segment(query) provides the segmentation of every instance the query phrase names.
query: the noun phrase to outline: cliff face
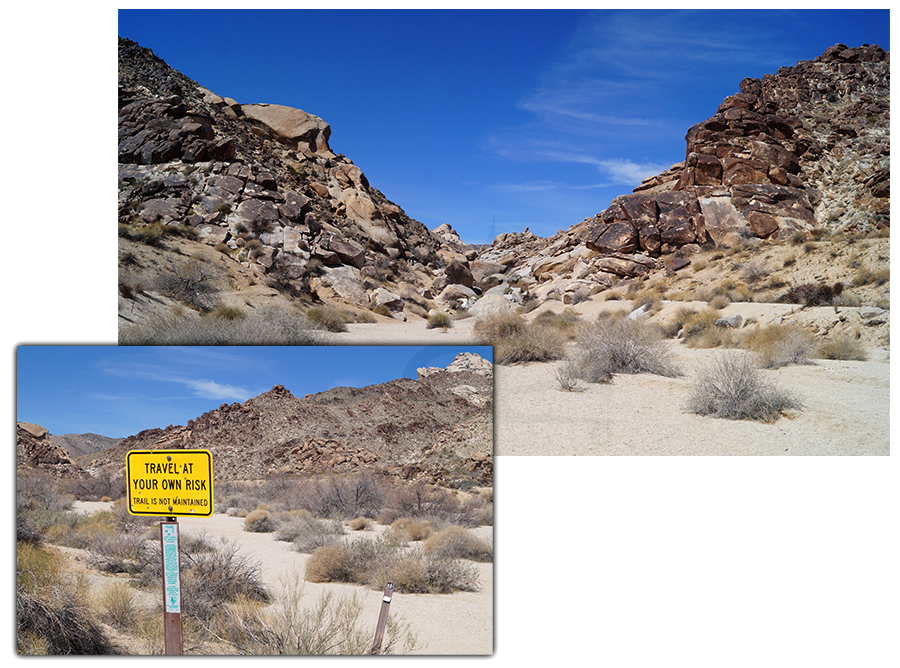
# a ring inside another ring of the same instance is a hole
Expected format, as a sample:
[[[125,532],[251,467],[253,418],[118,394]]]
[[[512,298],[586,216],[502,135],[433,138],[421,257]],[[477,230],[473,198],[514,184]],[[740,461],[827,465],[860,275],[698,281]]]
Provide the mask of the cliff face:
[[[145,430],[120,442],[115,447],[80,459],[89,472],[122,470],[128,450],[177,448],[208,449],[212,451],[216,480],[255,479],[277,474],[324,473],[349,473],[367,469],[410,480],[455,486],[467,481],[485,485],[492,483],[493,423],[493,377],[491,373],[451,369],[434,371],[416,380],[401,379],[362,388],[337,388],[298,399],[282,385],[242,403],[225,404],[179,426]]]

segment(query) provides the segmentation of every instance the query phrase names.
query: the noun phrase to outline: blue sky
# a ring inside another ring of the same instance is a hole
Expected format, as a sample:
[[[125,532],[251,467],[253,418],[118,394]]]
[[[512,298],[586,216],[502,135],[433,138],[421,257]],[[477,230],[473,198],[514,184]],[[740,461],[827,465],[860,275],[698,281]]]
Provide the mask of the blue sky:
[[[365,172],[371,184],[431,229],[449,222],[468,243],[489,243],[499,232],[530,230],[547,237],[603,210],[615,196],[631,191],[643,179],[683,159],[685,130],[714,114],[721,99],[738,91],[740,81],[815,58],[834,43],[877,44],[889,50],[889,11],[785,10],[340,10],[118,10],[118,35],[133,39],[203,86],[243,103],[264,102],[301,108],[330,122],[332,150],[346,155]]]
[[[298,397],[340,386],[361,387],[404,377],[416,378],[417,367],[448,366],[459,352],[470,351],[492,360],[491,347],[424,346],[219,347],[23,346],[16,350],[16,420],[39,424],[54,434],[90,432],[112,437],[126,437],[148,428],[182,424],[224,403],[242,402],[281,384]]]

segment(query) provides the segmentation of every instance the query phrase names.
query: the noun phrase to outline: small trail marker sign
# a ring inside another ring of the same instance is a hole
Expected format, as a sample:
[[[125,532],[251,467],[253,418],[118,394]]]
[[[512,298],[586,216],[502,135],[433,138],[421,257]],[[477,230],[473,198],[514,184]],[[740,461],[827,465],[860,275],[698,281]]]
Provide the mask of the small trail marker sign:
[[[126,463],[128,510],[131,515],[184,516],[197,516],[208,517],[213,514],[213,481],[211,452],[207,450],[135,450],[127,452]]]
[[[164,642],[166,655],[181,655],[183,651],[183,644],[181,612],[181,593],[179,551],[179,530],[177,519],[173,517],[166,521],[160,523],[160,535],[162,555],[163,575],[164,623]]]

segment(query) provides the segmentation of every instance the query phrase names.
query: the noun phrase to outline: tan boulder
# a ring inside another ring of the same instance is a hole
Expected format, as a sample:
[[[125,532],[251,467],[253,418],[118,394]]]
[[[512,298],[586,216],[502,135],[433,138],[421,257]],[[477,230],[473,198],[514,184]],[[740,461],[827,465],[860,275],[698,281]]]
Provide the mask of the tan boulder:
[[[291,146],[301,151],[308,148],[314,152],[331,152],[328,142],[331,131],[329,124],[320,118],[301,110],[281,105],[263,104],[241,105],[241,112],[248,120],[262,126],[270,132],[277,141]]]

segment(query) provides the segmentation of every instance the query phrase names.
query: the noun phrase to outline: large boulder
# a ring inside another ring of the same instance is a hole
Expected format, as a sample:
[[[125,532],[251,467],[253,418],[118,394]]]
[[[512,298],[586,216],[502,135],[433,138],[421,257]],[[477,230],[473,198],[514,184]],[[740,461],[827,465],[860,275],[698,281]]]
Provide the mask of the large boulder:
[[[276,140],[301,152],[306,149],[316,152],[331,152],[328,143],[331,132],[330,125],[320,118],[301,110],[281,105],[265,104],[250,104],[241,106],[241,112],[246,119],[266,129]]]

